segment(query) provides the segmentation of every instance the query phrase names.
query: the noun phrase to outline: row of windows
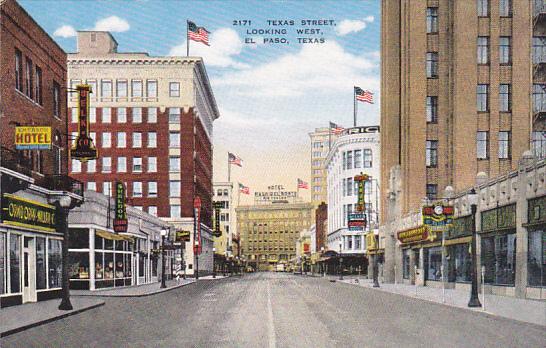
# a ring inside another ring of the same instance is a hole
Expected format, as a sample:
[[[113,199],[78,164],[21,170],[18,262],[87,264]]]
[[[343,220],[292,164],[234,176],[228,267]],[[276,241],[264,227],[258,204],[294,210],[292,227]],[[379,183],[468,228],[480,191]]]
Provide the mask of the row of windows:
[[[511,112],[512,102],[512,91],[511,84],[500,84],[498,92],[499,108],[499,112]],[[478,84],[476,92],[477,97],[476,102],[477,112],[489,112],[489,103],[490,97],[489,84]],[[430,123],[436,123],[438,119],[438,96],[426,96],[426,120]],[[534,85],[533,101],[534,101],[535,110],[540,109],[544,106],[544,111],[546,111],[546,85]]]
[[[348,177],[350,178],[344,178],[342,182],[342,191],[343,197],[357,195],[358,191],[358,182],[354,181],[353,177]],[[364,187],[365,193],[367,194],[371,193],[372,188],[372,184],[371,180],[369,180],[365,182]]]
[[[323,142],[319,141],[316,141],[312,143],[312,148],[315,149],[322,149],[324,145]]]
[[[133,162],[131,168],[133,173],[144,173],[143,157],[133,157],[128,160]],[[101,158],[101,173],[112,173],[112,157],[105,156]],[[121,157],[117,157],[117,173],[127,173],[127,166],[128,162],[127,157],[119,156]],[[146,173],[157,173],[157,157],[147,157],[148,163]],[[179,157],[171,157],[169,162],[170,170],[172,164],[172,171],[180,171],[180,162]],[[80,161],[72,158],[72,164],[71,173],[78,173],[82,172],[82,166]],[[87,163],[87,173],[94,173],[98,171],[96,167],[97,161],[95,160],[89,160]]]
[[[260,247],[248,246],[248,250],[251,251],[278,251],[276,250],[283,251],[294,251],[295,249],[295,247],[278,247],[280,248],[274,247]]]
[[[102,148],[111,148],[112,144],[112,133],[108,132],[101,132],[101,141],[100,145],[97,143],[96,134],[95,132],[90,132],[90,136],[96,146]],[[181,143],[180,132],[169,132],[169,148],[179,148]],[[127,148],[127,132],[116,132],[116,148]],[[141,148],[143,143],[143,132],[133,132],[131,137],[132,139],[132,148]],[[147,132],[147,148],[157,148],[157,132]],[[72,132],[71,137],[73,144],[77,136],[77,132]]]
[[[134,79],[130,81],[130,94],[129,91],[129,81],[126,79],[111,80],[113,79],[100,79],[100,92],[98,89],[98,80],[94,79],[88,79],[85,83],[91,86],[91,91],[102,98],[110,98],[114,97],[114,84],[115,86],[115,97],[120,98],[127,98],[129,95],[134,98],[140,98],[144,97],[151,98],[157,98],[158,94],[157,80],[142,80]],[[169,97],[180,97],[180,82],[169,82]],[[83,80],[73,79],[70,82],[72,88],[75,89],[77,85],[82,84]],[[146,88],[146,95],[144,95],[144,85]]]
[[[169,123],[180,123],[181,109],[178,107],[168,107],[168,119]],[[143,123],[143,108],[136,107],[131,108],[132,123],[137,124]],[[124,107],[114,108],[116,115],[117,123],[127,123],[127,108]],[[112,108],[106,107],[101,108],[101,123],[112,123]],[[147,107],[147,123],[157,123],[157,107]],[[97,123],[97,108],[91,107],[89,110],[89,123]],[[78,122],[78,108],[72,108],[71,111],[72,115],[71,120],[73,124]]]
[[[342,169],[346,170],[362,168],[372,168],[372,149],[366,149],[360,150],[346,151],[343,152],[343,158]]]
[[[217,194],[215,195],[220,196],[227,196],[225,197],[229,196],[228,189],[217,189]]]

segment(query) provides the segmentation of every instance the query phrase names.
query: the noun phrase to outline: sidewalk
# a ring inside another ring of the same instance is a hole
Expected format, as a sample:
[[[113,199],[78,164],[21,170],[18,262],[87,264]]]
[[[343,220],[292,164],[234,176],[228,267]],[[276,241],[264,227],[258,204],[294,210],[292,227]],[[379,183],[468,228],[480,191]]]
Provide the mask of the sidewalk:
[[[418,286],[403,284],[394,284],[380,283],[380,288],[372,288],[372,279],[358,278],[358,284],[356,281],[357,277],[345,277],[342,282],[354,285],[361,286],[381,291],[388,292],[442,304],[488,314],[539,325],[546,326],[546,301],[534,300],[529,300],[505,296],[500,296],[489,294],[485,294],[485,310],[482,308],[468,308],[468,304],[470,293],[461,290],[449,289],[445,289],[445,303],[443,303],[442,289],[438,288]],[[481,292],[479,295],[480,302],[484,305],[484,301]]]
[[[160,286],[160,282],[155,282],[150,284],[135,286],[124,287],[90,291],[91,290],[71,290],[70,292],[71,296],[80,297],[86,296],[89,297],[143,297],[172,290],[195,282],[195,279],[180,279],[178,284],[176,280],[172,280],[166,281],[167,288],[162,289]]]
[[[71,297],[71,303],[74,310],[66,311],[57,309],[62,299],[57,299],[8,307],[0,309],[0,337],[4,337],[15,333],[75,314],[104,305],[104,301],[99,299],[87,298],[77,298]]]
[[[201,276],[200,275],[199,280],[215,280],[220,279],[229,278],[229,276],[217,275],[214,279],[212,275],[207,275],[209,276]]]

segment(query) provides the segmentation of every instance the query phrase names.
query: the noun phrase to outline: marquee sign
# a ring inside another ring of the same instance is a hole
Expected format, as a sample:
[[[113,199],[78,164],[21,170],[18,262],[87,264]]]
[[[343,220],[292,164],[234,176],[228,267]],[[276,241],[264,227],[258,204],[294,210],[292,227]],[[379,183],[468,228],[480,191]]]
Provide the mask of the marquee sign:
[[[54,206],[19,197],[11,194],[5,193],[2,197],[2,202],[1,221],[5,224],[50,232],[56,232],[56,210]]]
[[[97,158],[98,153],[89,134],[89,93],[92,93],[91,89],[89,85],[78,85],[76,88],[78,92],[78,134],[73,146],[70,150],[70,154],[71,158],[79,160],[83,162]]]
[[[362,212],[354,212],[348,214],[348,222],[347,224],[349,231],[364,231],[367,225],[367,223],[366,214]]]
[[[420,226],[420,227],[407,230],[398,232],[397,235],[398,240],[403,244],[426,241],[432,241],[435,239],[436,235],[432,233],[429,233],[429,230],[427,226]]]
[[[431,231],[444,231],[448,226],[452,225],[453,220],[454,210],[453,206],[448,206],[441,204],[437,204],[430,206],[423,206],[422,212],[423,224],[429,226]]]
[[[47,150],[51,149],[51,127],[33,126],[19,126],[15,128],[15,142],[16,150]]]
[[[221,202],[215,202],[214,201],[213,206],[215,210],[214,232],[213,235],[216,237],[220,237],[221,235],[220,222],[220,210],[223,206],[223,203]]]
[[[364,211],[365,203],[365,182],[369,180],[371,178],[366,174],[362,174],[361,172],[361,174],[354,177],[354,181],[358,183],[357,188],[358,186],[358,190],[357,195],[358,199],[356,209],[359,213]]]
[[[125,185],[121,182],[116,182],[115,185],[116,194],[115,201],[115,217],[113,223],[113,227],[115,232],[126,232],[128,227],[128,223],[126,211],[125,194]]]

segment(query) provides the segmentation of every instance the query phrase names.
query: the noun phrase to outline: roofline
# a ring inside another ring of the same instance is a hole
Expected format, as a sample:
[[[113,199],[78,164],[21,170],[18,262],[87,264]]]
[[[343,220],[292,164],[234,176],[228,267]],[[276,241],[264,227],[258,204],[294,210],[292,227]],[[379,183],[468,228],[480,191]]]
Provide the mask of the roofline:
[[[116,44],[116,45],[120,45],[119,44],[115,38],[111,33],[110,31],[98,30],[78,30],[76,31],[77,33],[82,32],[87,32],[104,33],[108,33],[108,34],[111,38]]]

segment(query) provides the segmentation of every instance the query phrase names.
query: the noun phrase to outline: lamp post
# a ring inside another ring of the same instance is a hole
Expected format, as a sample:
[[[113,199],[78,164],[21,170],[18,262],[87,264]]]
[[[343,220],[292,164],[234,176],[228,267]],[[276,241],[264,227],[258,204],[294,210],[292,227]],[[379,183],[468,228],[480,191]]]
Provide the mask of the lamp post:
[[[61,310],[72,310],[73,307],[70,301],[69,285],[68,262],[68,247],[69,237],[68,218],[68,214],[72,201],[71,196],[65,195],[55,202],[56,210],[59,214],[58,221],[58,228],[63,232],[62,253],[62,299],[58,309]]]
[[[380,287],[378,280],[378,256],[379,244],[378,235],[376,236],[374,230],[373,235],[373,237],[376,242],[376,253],[372,255],[373,259],[373,263],[372,267],[373,273],[373,287],[377,287],[376,288]]]
[[[323,262],[321,266],[322,266],[323,275],[325,278],[326,274],[325,267],[324,262]],[[324,252],[324,246],[321,246],[321,257],[323,256]]]
[[[228,257],[228,253],[226,250],[224,253],[224,259],[222,269],[224,278],[225,277],[227,276],[226,271]]]
[[[216,278],[215,261],[215,255],[216,249],[217,248],[213,247],[213,254],[212,267],[213,275],[212,273],[213,278]]]
[[[478,199],[478,195],[473,187],[468,196],[468,200],[471,208],[472,220],[472,240],[471,244],[472,260],[471,275],[472,279],[471,292],[470,301],[469,299],[468,307],[481,307],[478,295],[478,286],[477,271],[476,238],[476,218]]]
[[[161,262],[162,266],[161,273],[161,284],[160,288],[166,288],[165,275],[165,259],[164,254],[165,248],[165,236],[166,238],[168,232],[166,228],[162,228],[160,232],[161,238]]]
[[[339,242],[339,280],[343,280],[343,275],[342,264],[343,260],[342,255],[342,246],[343,244],[341,240]]]

